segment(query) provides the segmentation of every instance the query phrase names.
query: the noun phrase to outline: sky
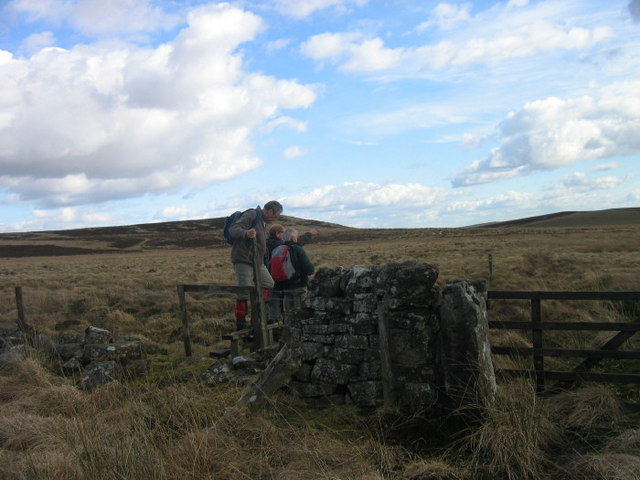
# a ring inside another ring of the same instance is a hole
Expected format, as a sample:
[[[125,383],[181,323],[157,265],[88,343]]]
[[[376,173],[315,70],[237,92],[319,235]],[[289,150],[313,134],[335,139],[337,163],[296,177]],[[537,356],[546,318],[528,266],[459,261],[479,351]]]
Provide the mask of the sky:
[[[220,217],[276,199],[283,204],[285,215],[368,228],[441,228],[466,226],[570,210],[640,207],[640,0],[476,0],[456,2],[420,0],[250,0],[226,3],[196,0],[0,0],[0,232],[57,230]]]

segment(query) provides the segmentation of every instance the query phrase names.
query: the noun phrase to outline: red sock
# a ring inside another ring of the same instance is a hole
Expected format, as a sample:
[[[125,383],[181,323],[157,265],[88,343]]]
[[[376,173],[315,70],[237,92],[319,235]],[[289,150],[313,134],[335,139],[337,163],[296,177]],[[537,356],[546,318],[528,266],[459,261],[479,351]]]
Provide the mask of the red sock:
[[[244,322],[246,317],[247,311],[247,301],[245,300],[236,300],[234,312],[235,318],[238,321]]]

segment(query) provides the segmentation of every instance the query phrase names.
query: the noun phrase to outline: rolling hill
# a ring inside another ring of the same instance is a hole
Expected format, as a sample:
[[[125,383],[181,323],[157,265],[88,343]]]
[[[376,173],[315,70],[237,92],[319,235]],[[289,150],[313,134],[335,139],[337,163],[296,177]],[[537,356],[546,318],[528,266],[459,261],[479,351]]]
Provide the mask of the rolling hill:
[[[222,233],[224,218],[215,218],[120,226],[54,231],[11,233],[0,233],[0,258],[35,256],[52,256],[135,252],[158,249],[218,248],[226,246]],[[465,227],[463,230],[505,228],[589,227],[640,224],[640,208],[623,208],[595,211],[568,211],[501,222],[495,222]],[[302,231],[317,230],[321,232],[317,240],[324,243],[369,241],[376,238],[388,237],[392,231],[395,236],[420,236],[426,231],[453,231],[462,229],[421,228],[411,229],[357,229],[336,224],[287,216],[283,216],[279,222]]]
[[[592,211],[566,211],[544,215],[524,218],[500,222],[495,222],[472,226],[475,228],[483,228],[506,227],[516,226],[523,227],[572,227],[599,226],[636,224],[640,224],[640,208],[620,208]]]

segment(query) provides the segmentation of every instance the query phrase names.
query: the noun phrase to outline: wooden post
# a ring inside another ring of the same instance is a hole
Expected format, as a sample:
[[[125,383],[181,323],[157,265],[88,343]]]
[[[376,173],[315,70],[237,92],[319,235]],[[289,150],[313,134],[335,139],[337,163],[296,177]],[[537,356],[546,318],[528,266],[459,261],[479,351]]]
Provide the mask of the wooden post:
[[[179,306],[181,314],[182,322],[182,329],[184,346],[185,350],[185,354],[187,357],[191,357],[192,353],[190,335],[185,296],[184,285],[179,285],[177,286],[179,301]]]
[[[492,280],[493,272],[493,265],[492,254],[489,254],[488,257],[488,262],[489,278],[490,282]]]
[[[16,297],[16,309],[18,312],[18,321],[17,319],[18,327],[21,332],[28,336],[30,343],[33,339],[33,328],[27,324],[24,315],[24,303],[22,300],[22,287],[15,287]]]
[[[267,316],[267,311],[262,292],[261,266],[263,259],[258,256],[257,240],[254,237],[253,242],[253,261],[254,279],[257,301],[259,308],[259,314],[256,319],[252,313],[252,325],[254,332],[254,341],[259,349],[268,346],[268,335],[266,326]],[[252,309],[253,314],[254,309]]]
[[[391,409],[396,407],[395,397],[393,376],[391,364],[390,353],[388,327],[388,323],[385,306],[381,303],[378,307],[377,313],[378,319],[379,350],[381,365],[384,407]]]
[[[534,368],[536,380],[536,388],[537,392],[543,392],[545,388],[544,356],[543,355],[543,331],[540,325],[541,323],[541,305],[540,298],[531,298],[531,308],[532,334]]]
[[[268,396],[290,381],[291,377],[300,367],[302,363],[302,355],[301,346],[295,343],[288,342],[284,344],[280,350],[269,364],[265,370],[259,375],[257,380],[244,391],[239,400],[240,404],[255,406],[261,405]]]

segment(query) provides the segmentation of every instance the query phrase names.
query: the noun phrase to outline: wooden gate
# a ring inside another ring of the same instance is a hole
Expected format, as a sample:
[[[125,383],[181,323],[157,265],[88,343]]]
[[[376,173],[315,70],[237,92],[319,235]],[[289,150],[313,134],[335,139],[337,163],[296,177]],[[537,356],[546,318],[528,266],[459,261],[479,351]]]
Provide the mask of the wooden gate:
[[[640,292],[520,291],[488,291],[488,299],[530,300],[530,321],[489,321],[489,327],[496,329],[527,330],[531,332],[532,347],[520,347],[492,346],[491,350],[493,354],[508,355],[529,356],[533,358],[533,370],[513,369],[497,369],[496,373],[530,376],[535,379],[537,391],[541,392],[545,390],[545,380],[558,380],[553,389],[565,388],[578,380],[640,384],[640,373],[630,373],[592,372],[592,369],[605,359],[640,360],[640,351],[618,351],[620,346],[640,330],[640,315],[631,322],[547,322],[542,320],[541,300],[623,301],[640,301]],[[543,333],[550,330],[607,331],[618,331],[615,335],[597,349],[579,349],[545,348]],[[553,371],[545,368],[545,357],[580,357],[585,359],[571,371]]]

